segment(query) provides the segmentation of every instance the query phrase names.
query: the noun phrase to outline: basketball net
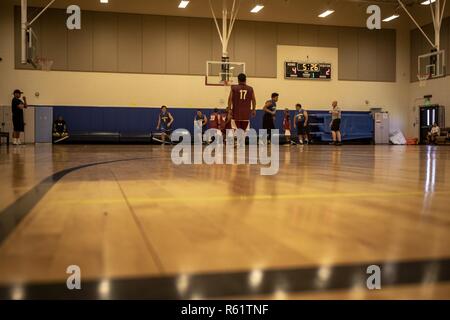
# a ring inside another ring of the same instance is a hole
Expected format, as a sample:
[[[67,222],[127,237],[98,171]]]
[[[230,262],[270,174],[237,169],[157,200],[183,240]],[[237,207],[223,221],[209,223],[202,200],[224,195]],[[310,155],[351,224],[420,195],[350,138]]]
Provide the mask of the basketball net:
[[[51,71],[51,69],[53,65],[54,61],[50,59],[42,58],[38,58],[36,61],[36,63],[40,68],[43,71]]]
[[[419,81],[419,87],[426,87],[427,81],[430,77],[430,75],[424,75],[418,74],[417,77]]]

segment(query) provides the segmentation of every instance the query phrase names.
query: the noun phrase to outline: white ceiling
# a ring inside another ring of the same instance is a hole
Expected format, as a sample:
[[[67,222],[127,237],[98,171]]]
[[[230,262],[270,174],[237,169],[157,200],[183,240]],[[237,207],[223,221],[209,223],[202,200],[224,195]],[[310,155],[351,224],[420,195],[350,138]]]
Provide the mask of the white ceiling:
[[[388,23],[383,23],[384,28],[410,28],[414,27],[411,21],[403,10],[398,8],[398,0],[266,0],[241,0],[241,5],[238,19],[248,20],[317,24],[348,26],[365,26],[367,17],[366,9],[369,4],[379,4],[382,10],[382,17],[390,16],[396,11],[401,14],[400,18]],[[186,9],[178,9],[179,0],[109,0],[109,4],[100,4],[100,0],[56,0],[53,7],[64,8],[72,4],[78,4],[82,9],[87,10],[120,12],[150,14],[201,17],[211,17],[208,0],[192,0]],[[432,22],[429,7],[418,4],[419,0],[403,0],[412,11],[421,24]],[[256,2],[265,4],[265,8],[257,14],[250,13],[250,9],[254,6]],[[335,13],[326,18],[317,18],[318,14],[329,8],[336,9]],[[28,0],[30,6],[44,6],[51,0]],[[219,13],[222,7],[222,0],[211,0]],[[445,16],[450,16],[450,0],[445,10]],[[21,0],[9,0],[19,4]],[[232,0],[228,0],[231,7]]]

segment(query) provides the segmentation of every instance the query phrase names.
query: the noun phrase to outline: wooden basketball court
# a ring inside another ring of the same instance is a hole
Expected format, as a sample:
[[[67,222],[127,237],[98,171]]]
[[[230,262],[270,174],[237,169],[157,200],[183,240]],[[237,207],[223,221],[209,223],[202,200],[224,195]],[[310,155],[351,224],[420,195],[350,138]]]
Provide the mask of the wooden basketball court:
[[[307,0],[171,0],[1,0],[0,5],[0,217],[0,300],[51,299],[95,299],[218,300],[450,299],[450,79],[450,6],[443,0],[341,0],[337,1]],[[227,164],[212,161],[204,155],[220,155],[216,142],[228,139],[224,155],[237,156]],[[238,135],[254,133],[245,143]],[[273,165],[274,171],[268,176],[262,170]],[[273,133],[269,142],[264,135]]]
[[[243,298],[448,298],[450,242],[448,211],[450,160],[450,150],[430,147],[380,146],[346,146],[339,148],[325,146],[281,147],[280,172],[277,176],[259,176],[257,167],[246,165],[208,165],[174,166],[170,158],[171,148],[162,146],[29,146],[1,153],[2,203],[2,244],[0,248],[0,279],[3,298],[18,285],[38,296],[50,294],[47,285],[65,284],[67,265],[79,265],[84,281],[95,283],[123,281],[116,291],[107,292],[106,297],[125,297],[136,279],[153,284],[152,292],[146,294],[154,298],[161,292],[163,298],[215,298],[220,297]],[[371,292],[360,287],[367,265],[381,264],[387,291]],[[95,289],[88,297],[99,297]],[[24,220],[15,224],[21,214]],[[229,285],[241,279],[246,281]]]

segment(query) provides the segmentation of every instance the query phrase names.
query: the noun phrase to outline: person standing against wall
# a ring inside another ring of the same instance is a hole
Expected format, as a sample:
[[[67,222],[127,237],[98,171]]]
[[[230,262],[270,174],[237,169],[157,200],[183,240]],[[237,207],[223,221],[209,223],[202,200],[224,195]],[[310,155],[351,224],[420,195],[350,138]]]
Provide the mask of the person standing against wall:
[[[24,96],[22,101],[21,98],[23,93],[20,89],[15,89],[13,95],[14,93],[14,97],[12,100],[12,109],[13,131],[13,145],[18,145],[22,144],[20,139],[20,135],[24,130],[24,115],[23,110],[28,107],[26,97]]]

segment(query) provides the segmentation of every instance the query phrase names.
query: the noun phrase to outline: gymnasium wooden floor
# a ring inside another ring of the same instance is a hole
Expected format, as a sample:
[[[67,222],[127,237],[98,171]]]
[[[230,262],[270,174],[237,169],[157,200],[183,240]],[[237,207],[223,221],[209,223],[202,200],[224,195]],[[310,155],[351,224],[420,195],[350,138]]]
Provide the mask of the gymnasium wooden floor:
[[[0,147],[0,298],[152,298],[175,299],[179,298],[286,299],[450,299],[450,148],[413,146],[344,146],[340,148],[330,146],[280,147],[280,170],[277,176],[260,176],[260,166],[214,165],[174,166],[170,159],[171,148],[162,146],[72,146],[31,145],[18,147]],[[366,287],[366,268],[371,264],[381,265],[383,289],[370,292]],[[83,291],[75,292],[66,289],[66,269],[70,264],[81,267]]]

